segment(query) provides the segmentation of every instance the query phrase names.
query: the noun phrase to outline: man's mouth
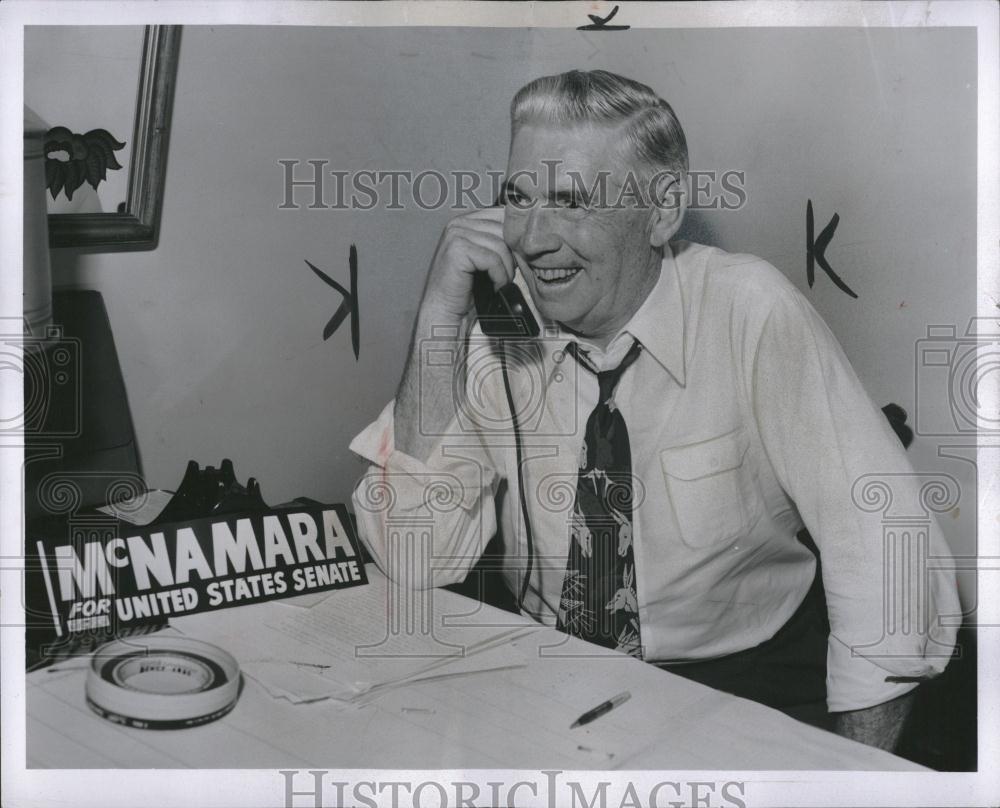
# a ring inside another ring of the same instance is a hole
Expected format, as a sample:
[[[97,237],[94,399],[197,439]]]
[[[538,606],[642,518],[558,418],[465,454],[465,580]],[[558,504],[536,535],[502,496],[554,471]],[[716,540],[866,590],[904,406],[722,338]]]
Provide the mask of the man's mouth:
[[[556,285],[569,283],[581,270],[581,267],[576,266],[547,268],[532,266],[531,268],[534,275],[538,281],[546,285]]]

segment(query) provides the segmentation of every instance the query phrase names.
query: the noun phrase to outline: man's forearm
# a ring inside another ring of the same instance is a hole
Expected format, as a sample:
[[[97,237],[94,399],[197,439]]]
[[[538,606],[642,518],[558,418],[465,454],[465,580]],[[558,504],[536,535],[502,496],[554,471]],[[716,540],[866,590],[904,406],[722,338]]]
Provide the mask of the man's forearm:
[[[411,346],[395,401],[394,416],[395,448],[423,462],[427,461],[438,440],[455,417],[454,382],[459,369],[464,334],[463,321],[423,308],[418,315]],[[422,349],[427,340],[433,340],[435,351],[452,347],[455,364],[424,363],[421,358]]]
[[[913,706],[914,697],[912,692],[893,700],[865,709],[834,714],[834,728],[837,733],[848,738],[889,751],[894,751],[899,740],[905,721]]]

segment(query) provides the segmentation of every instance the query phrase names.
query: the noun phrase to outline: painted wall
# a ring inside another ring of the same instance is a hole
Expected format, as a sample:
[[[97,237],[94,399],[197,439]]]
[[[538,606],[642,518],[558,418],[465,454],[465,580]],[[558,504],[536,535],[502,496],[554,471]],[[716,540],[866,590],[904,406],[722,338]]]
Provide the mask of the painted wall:
[[[736,211],[701,211],[687,231],[729,250],[755,253],[773,262],[804,290],[837,334],[876,403],[896,401],[914,415],[917,343],[930,324],[952,324],[962,333],[975,307],[976,34],[969,30],[672,30],[601,34],[544,30],[191,28],[183,36],[160,245],[152,252],[83,255],[60,249],[54,256],[56,284],[100,289],[109,308],[149,485],[173,488],[190,457],[209,464],[230,456],[240,477],[257,476],[269,502],[300,495],[344,501],[362,468],[346,445],[394,394],[424,276],[448,210],[280,210],[284,191],[281,159],[327,159],[333,169],[502,170],[506,158],[507,104],[518,87],[536,75],[572,68],[606,68],[647,82],[671,102],[685,127],[696,170],[744,170],[748,204]],[[963,488],[960,510],[944,517],[943,525],[957,551],[974,551],[975,477],[970,463],[936,456],[941,438],[920,437],[910,451],[917,469],[951,474]],[[321,331],[341,299],[306,267],[306,259],[346,286],[350,244],[359,248],[360,362],[353,357],[346,324],[325,343]],[[819,233],[836,211],[841,220],[826,257],[859,297],[851,300],[818,267],[815,288],[806,287],[806,202],[812,199]],[[922,415],[941,423],[951,418],[946,392],[940,385],[921,399]]]

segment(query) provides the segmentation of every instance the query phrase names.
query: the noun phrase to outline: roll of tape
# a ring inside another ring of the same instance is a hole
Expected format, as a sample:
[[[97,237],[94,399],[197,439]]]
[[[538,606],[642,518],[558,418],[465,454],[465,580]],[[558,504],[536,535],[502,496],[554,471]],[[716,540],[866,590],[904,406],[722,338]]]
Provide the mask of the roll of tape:
[[[238,663],[230,654],[211,644],[183,637],[162,637],[150,636],[117,640],[103,645],[94,652],[88,671],[86,686],[87,704],[98,714],[113,722],[134,727],[152,729],[179,729],[207,723],[223,716],[233,708],[239,696],[240,676]]]

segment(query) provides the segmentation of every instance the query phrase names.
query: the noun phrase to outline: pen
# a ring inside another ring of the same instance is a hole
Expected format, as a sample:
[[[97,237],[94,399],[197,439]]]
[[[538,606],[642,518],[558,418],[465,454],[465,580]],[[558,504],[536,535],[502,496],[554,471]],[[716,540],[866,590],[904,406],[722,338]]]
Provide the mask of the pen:
[[[584,713],[571,725],[571,729],[587,724],[602,716],[616,707],[626,702],[631,696],[630,692],[626,691],[614,696],[610,699],[590,710]]]

